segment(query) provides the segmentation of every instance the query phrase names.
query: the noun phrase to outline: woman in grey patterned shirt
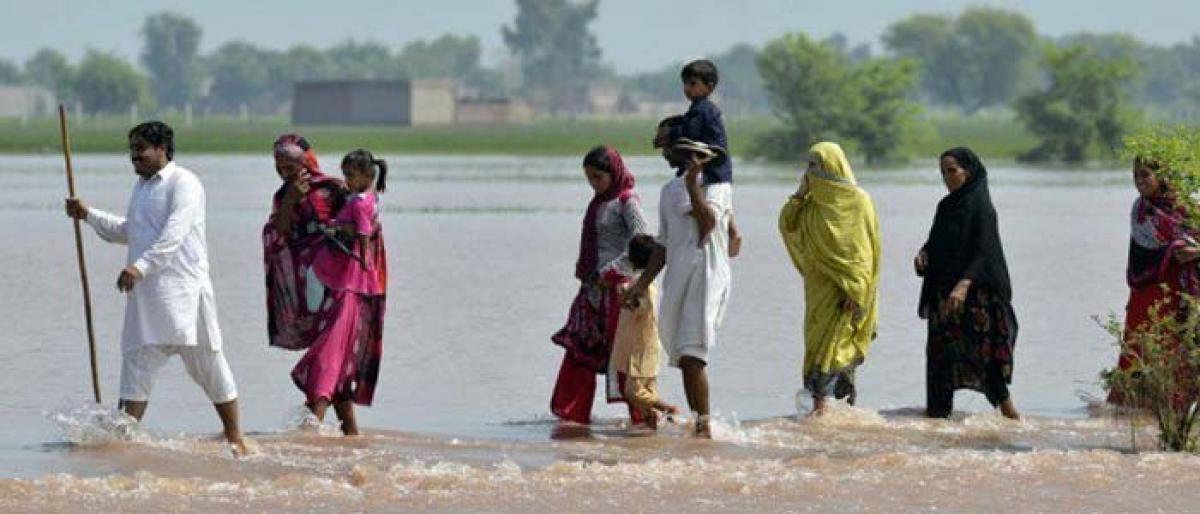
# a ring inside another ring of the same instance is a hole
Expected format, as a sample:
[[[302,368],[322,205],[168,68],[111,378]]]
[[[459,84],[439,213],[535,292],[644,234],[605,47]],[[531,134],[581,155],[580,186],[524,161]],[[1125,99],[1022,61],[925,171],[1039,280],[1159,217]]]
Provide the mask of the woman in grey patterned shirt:
[[[625,251],[632,236],[645,232],[646,224],[639,198],[634,189],[635,179],[616,150],[606,146],[598,146],[589,151],[583,161],[583,168],[589,184],[595,192],[584,218],[575,276],[582,284],[571,306],[567,324],[552,337],[552,341],[566,350],[551,401],[551,412],[562,420],[585,424],[590,422],[590,413],[595,392],[597,373],[606,373],[621,304],[617,286],[629,280],[630,268]],[[616,377],[607,377],[609,402],[622,401],[619,384],[615,384]],[[631,421],[640,422],[639,417],[631,409]]]

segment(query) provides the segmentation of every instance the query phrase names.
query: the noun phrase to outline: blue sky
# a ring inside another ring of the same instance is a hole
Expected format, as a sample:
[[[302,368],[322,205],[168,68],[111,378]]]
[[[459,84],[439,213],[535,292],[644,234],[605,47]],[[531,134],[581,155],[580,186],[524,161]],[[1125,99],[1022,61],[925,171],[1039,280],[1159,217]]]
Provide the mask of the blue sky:
[[[652,70],[672,62],[718,52],[740,41],[758,45],[788,31],[803,31],[821,37],[840,31],[856,42],[876,42],[885,26],[914,12],[953,13],[973,5],[989,5],[1023,12],[1033,18],[1041,33],[1055,36],[1081,31],[1132,33],[1144,40],[1160,43],[1188,42],[1198,31],[1199,2],[1180,0],[1020,0],[982,2],[966,0],[692,0],[681,10],[683,2],[662,0],[601,0],[599,16],[593,27],[608,62],[623,72]],[[396,47],[414,39],[431,38],[446,33],[478,35],[484,44],[486,62],[497,62],[504,52],[499,27],[512,21],[516,9],[513,0],[448,0],[426,1],[390,0],[212,0],[196,1],[160,0],[43,0],[0,0],[5,22],[0,34],[0,57],[21,62],[43,45],[59,49],[75,60],[89,46],[135,59],[141,46],[138,30],[145,15],[165,9],[192,16],[205,30],[202,48],[205,53],[225,42],[239,39],[274,48],[284,48],[300,42],[322,47],[347,39],[374,40]]]

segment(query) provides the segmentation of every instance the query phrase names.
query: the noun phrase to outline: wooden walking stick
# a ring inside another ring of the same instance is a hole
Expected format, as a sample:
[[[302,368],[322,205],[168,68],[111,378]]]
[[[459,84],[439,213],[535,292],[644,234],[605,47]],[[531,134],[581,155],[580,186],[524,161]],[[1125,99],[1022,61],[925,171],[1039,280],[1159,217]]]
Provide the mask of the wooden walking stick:
[[[91,374],[94,396],[96,403],[101,403],[101,395],[99,385],[96,348],[89,286],[80,225],[80,220],[73,218],[75,245],[82,288],[90,358]],[[67,124],[65,108],[61,103],[58,108],[62,145],[70,198],[76,198],[76,193],[71,160],[70,141]]]

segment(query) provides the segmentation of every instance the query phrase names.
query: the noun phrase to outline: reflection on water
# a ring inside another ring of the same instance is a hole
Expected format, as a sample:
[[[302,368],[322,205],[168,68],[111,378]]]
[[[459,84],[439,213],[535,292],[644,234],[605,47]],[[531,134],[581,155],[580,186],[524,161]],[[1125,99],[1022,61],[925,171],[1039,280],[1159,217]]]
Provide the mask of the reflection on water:
[[[1115,361],[1114,350],[1089,316],[1123,309],[1128,207],[1134,195],[1126,172],[1070,172],[993,168],[992,181],[1022,329],[1017,346],[1013,398],[1031,420],[1012,424],[991,413],[981,394],[959,393],[956,419],[930,422],[917,416],[924,400],[924,327],[914,314],[919,283],[911,271],[911,257],[924,238],[943,187],[932,164],[923,169],[861,173],[860,181],[876,200],[883,230],[884,250],[880,336],[858,375],[861,409],[844,408],[817,420],[795,420],[794,393],[800,385],[802,286],[775,233],[776,212],[796,184],[793,170],[739,164],[734,205],[747,245],[734,264],[733,300],[710,366],[718,442],[691,441],[675,426],[654,437],[627,435],[619,419],[623,410],[597,402],[598,427],[560,427],[545,415],[560,352],[548,338],[562,323],[576,286],[572,277],[580,221],[589,193],[575,158],[457,157],[392,157],[393,183],[383,199],[391,272],[384,364],[375,406],[359,415],[370,435],[354,442],[295,431],[291,415],[302,401],[287,374],[299,355],[266,347],[259,233],[276,179],[269,156],[188,156],[182,147],[180,160],[206,183],[213,275],[228,356],[239,384],[244,425],[255,437],[256,456],[235,462],[216,437],[217,416],[177,363],[160,376],[143,429],[108,440],[86,436],[114,433],[118,418],[46,407],[88,399],[87,360],[70,225],[61,213],[63,181],[57,158],[0,156],[0,188],[9,193],[0,208],[0,230],[12,237],[0,250],[0,291],[5,301],[0,387],[0,453],[10,464],[0,485],[3,509],[65,511],[83,501],[101,508],[291,510],[451,510],[524,511],[567,507],[578,511],[679,509],[709,511],[984,510],[1012,501],[1038,502],[1039,510],[1125,510],[1193,505],[1200,467],[1192,457],[1129,453],[1130,431],[1104,417],[1089,418],[1080,397],[1101,397],[1096,373]],[[88,234],[86,242],[93,287],[104,394],[111,404],[116,391],[122,299],[112,286],[125,252]],[[92,206],[123,210],[134,177],[123,157],[81,156],[76,163],[80,193]],[[655,159],[630,159],[650,220],[656,220],[657,189],[671,173]],[[659,390],[671,401],[683,401],[677,371],[664,369]],[[84,435],[58,434],[44,410],[75,420]]]

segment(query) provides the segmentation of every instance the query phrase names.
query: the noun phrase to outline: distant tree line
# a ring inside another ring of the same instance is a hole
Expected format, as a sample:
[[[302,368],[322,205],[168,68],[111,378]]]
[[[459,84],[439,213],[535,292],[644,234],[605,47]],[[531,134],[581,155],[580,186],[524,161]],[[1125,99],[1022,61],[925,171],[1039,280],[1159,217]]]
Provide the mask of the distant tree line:
[[[775,114],[786,127],[769,135],[755,147],[760,156],[785,159],[815,137],[842,137],[873,161],[896,159],[923,108],[969,115],[985,111],[1018,118],[1045,143],[1024,156],[1030,159],[1084,160],[1096,151],[1118,146],[1127,126],[1143,117],[1184,123],[1200,119],[1200,38],[1170,46],[1147,44],[1130,35],[1085,33],[1054,39],[1039,36],[1032,20],[1016,12],[979,7],[953,15],[914,15],[890,25],[881,36],[883,54],[873,55],[868,45],[853,45],[841,34],[819,41],[800,34],[786,34],[760,48],[742,43],[710,57],[722,72],[717,98],[729,116]],[[111,54],[90,49],[76,65],[54,49],[42,48],[21,66],[0,59],[0,84],[33,83],[52,89],[63,101],[79,101],[89,113],[123,112],[131,106],[175,110],[187,105],[209,112],[279,112],[289,103],[294,81],[321,79],[390,79],[451,78],[474,95],[524,97],[545,113],[569,116],[588,112],[588,89],[595,85],[617,86],[627,96],[654,102],[681,102],[678,61],[653,71],[621,76],[603,61],[602,50],[589,27],[597,15],[599,0],[516,0],[517,16],[499,29],[512,58],[498,67],[484,67],[478,37],[449,35],[416,41],[397,49],[375,42],[349,40],[324,49],[300,44],[281,51],[242,41],[227,42],[206,56],[199,53],[202,31],[192,19],[174,13],[151,14],[142,25],[143,48],[137,66]]]
[[[873,162],[903,159],[904,139],[918,135],[921,129],[913,124],[924,108],[971,115],[983,111],[1015,117],[1041,142],[1018,157],[1023,160],[1080,163],[1099,156],[1117,156],[1125,136],[1145,121],[1194,122],[1200,117],[1200,39],[1170,46],[1150,45],[1124,34],[1079,34],[1057,39],[1039,37],[1031,20],[1021,14],[993,8],[970,8],[957,15],[915,15],[891,25],[882,36],[886,56],[854,58],[838,40],[817,42],[796,33],[775,39],[762,50],[758,62],[768,101],[784,127],[763,137],[755,149],[759,156],[775,159],[798,159],[810,143],[821,138],[841,138]]]
[[[72,64],[61,52],[48,48],[39,49],[21,68],[0,59],[0,84],[36,84],[50,89],[64,102],[80,102],[88,113],[125,113],[133,104],[145,109],[180,109],[189,104],[195,108],[220,113],[238,112],[244,107],[253,113],[276,113],[290,101],[295,80],[340,79],[396,79],[451,78],[482,96],[501,94],[504,85],[500,72],[480,66],[481,46],[477,37],[445,35],[435,39],[414,41],[395,51],[380,43],[346,41],[322,50],[301,44],[280,52],[242,41],[227,42],[208,55],[198,53],[203,30],[190,18],[170,13],[151,14],[142,24],[143,49],[140,56],[140,68],[113,54],[90,49],[78,64]]]

